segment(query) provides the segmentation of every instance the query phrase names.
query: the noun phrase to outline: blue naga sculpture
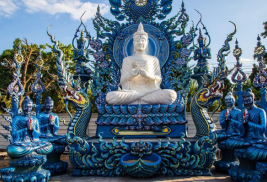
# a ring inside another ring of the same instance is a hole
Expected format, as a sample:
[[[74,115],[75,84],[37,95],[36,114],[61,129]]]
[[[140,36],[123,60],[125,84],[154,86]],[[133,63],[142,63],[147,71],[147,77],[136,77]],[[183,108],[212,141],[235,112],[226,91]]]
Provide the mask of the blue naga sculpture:
[[[15,62],[16,70],[14,74],[14,78],[12,82],[8,87],[8,92],[12,97],[12,109],[5,109],[11,116],[10,118],[4,117],[7,121],[11,123],[11,127],[4,127],[11,132],[11,135],[2,135],[7,139],[9,139],[10,143],[7,148],[7,152],[10,159],[10,166],[6,168],[2,168],[0,171],[1,175],[1,180],[6,182],[17,181],[48,181],[50,175],[49,171],[41,168],[46,161],[46,155],[50,153],[53,149],[53,146],[48,142],[42,141],[38,138],[41,134],[37,117],[32,116],[32,112],[33,102],[27,95],[24,99],[22,103],[22,112],[20,115],[19,104],[19,96],[24,95],[24,89],[20,81],[21,74],[20,73],[21,65],[23,62],[23,57],[21,54],[21,47],[19,46],[17,54],[15,54]]]
[[[188,64],[193,47],[189,47],[193,41],[195,29],[191,28],[189,33],[184,32],[190,17],[186,14],[183,2],[181,10],[178,14],[171,18],[158,23],[156,19],[163,20],[171,11],[172,0],[163,1],[149,0],[143,2],[130,0],[122,1],[110,0],[111,7],[110,11],[115,17],[119,21],[111,21],[101,15],[99,6],[93,22],[94,27],[97,32],[97,37],[92,39],[88,32],[86,37],[90,47],[89,54],[94,56],[95,61],[93,70],[88,78],[92,79],[91,88],[98,111],[97,128],[97,139],[92,139],[86,136],[86,129],[91,116],[91,101],[86,93],[87,85],[81,84],[83,73],[76,72],[76,77],[67,72],[65,63],[63,59],[63,54],[53,36],[47,32],[54,44],[53,50],[57,53],[57,61],[58,83],[65,94],[66,108],[69,101],[77,111],[68,125],[67,136],[66,140],[68,144],[70,161],[74,169],[73,175],[121,176],[126,175],[145,177],[156,175],[170,176],[181,175],[211,175],[210,169],[216,157],[216,133],[208,133],[197,140],[188,141],[184,139],[186,135],[185,102],[190,84],[190,68]],[[174,104],[168,105],[106,105],[106,93],[118,90],[120,81],[120,70],[123,58],[133,53],[132,36],[141,21],[149,37],[150,54],[159,58],[162,78],[161,89],[172,89],[177,92],[178,98]],[[216,85],[219,80],[226,71],[223,51],[228,50],[228,42],[233,35],[231,34],[224,49],[220,53],[220,67],[215,70],[212,84]],[[156,142],[148,141],[153,137],[164,137],[168,136],[181,137],[177,139],[163,139]],[[114,136],[125,137],[121,139],[115,139],[111,142],[105,142],[102,138],[110,138]],[[131,138],[144,137],[144,132],[147,139],[132,143]],[[104,44],[100,39],[105,39]],[[124,20],[128,22],[117,22]],[[160,123],[159,125],[153,123]]]
[[[35,92],[36,104],[35,111],[39,122],[40,132],[41,130],[40,140],[50,142],[53,146],[53,151],[47,155],[47,162],[43,166],[43,168],[49,170],[52,175],[61,173],[66,171],[68,164],[67,162],[60,161],[60,155],[65,151],[65,147],[67,144],[65,140],[65,136],[63,135],[61,136],[57,134],[59,127],[59,119],[58,115],[52,112],[54,104],[54,101],[49,97],[47,97],[44,103],[44,107],[45,111],[41,112],[43,106],[41,103],[41,94],[45,92],[45,87],[41,80],[42,76],[41,70],[43,66],[43,61],[41,57],[41,49],[35,63],[37,69],[36,78],[35,82],[31,85],[31,89],[34,94]]]
[[[59,49],[57,40],[56,42],[54,38],[50,33],[49,33],[47,28],[47,33],[50,37],[53,44],[54,42],[53,50],[58,54],[57,57],[57,61],[56,63],[57,67],[58,79],[58,83],[61,89],[65,94],[64,96],[65,104],[66,111],[67,111],[71,118],[71,120],[68,124],[64,122],[64,124],[68,126],[67,132],[75,133],[74,134],[74,135],[82,137],[87,137],[86,134],[86,129],[91,117],[91,112],[92,108],[91,103],[88,96],[86,92],[85,84],[82,84],[80,77],[79,76],[76,82],[75,82],[72,75],[71,74],[67,72],[65,62],[63,59],[63,52]],[[68,103],[71,103],[76,110],[76,112],[74,116],[72,118],[72,116],[68,109]]]
[[[220,99],[222,98],[223,83],[227,76],[228,72],[226,68],[226,62],[225,58],[229,53],[223,54],[223,53],[230,50],[229,42],[232,40],[233,36],[236,32],[236,27],[234,23],[235,28],[234,32],[228,35],[224,45],[219,51],[217,60],[219,63],[218,67],[214,68],[213,72],[210,74],[204,73],[200,73],[192,75],[191,77],[197,80],[199,88],[192,98],[191,101],[191,111],[192,115],[196,128],[197,132],[196,133],[195,138],[199,138],[203,136],[209,136],[209,133],[216,131],[215,125],[211,119],[207,112],[207,108],[212,105],[217,101],[220,103]],[[203,24],[204,29],[206,29]],[[219,103],[218,109],[220,107]]]

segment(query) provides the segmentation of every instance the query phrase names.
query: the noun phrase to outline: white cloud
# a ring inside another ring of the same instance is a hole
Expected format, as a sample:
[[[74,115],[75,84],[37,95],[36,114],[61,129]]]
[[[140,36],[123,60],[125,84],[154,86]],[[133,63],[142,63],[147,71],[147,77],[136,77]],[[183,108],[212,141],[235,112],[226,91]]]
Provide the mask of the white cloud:
[[[0,0],[0,17],[8,17],[13,14],[18,7],[17,7],[13,1],[14,0]]]
[[[247,58],[240,58],[240,62],[242,63],[243,62],[254,62],[254,60]]]
[[[81,15],[86,11],[85,15],[83,17],[83,21],[85,21],[93,17],[95,17],[94,16],[96,12],[98,4],[99,5],[101,9],[101,14],[106,14],[109,10],[109,6],[105,4],[99,4],[88,2],[82,2],[79,0],[22,0],[22,1],[26,7],[26,11],[30,13],[40,12],[44,12],[53,15],[61,13],[66,13],[70,14],[71,18],[77,20],[79,20]]]

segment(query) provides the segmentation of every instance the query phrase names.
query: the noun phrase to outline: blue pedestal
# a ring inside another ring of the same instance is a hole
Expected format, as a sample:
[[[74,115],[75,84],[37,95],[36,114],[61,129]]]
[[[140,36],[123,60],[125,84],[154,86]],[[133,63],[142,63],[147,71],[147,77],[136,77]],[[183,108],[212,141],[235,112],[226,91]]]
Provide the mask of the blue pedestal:
[[[234,155],[234,150],[230,150],[225,147],[225,143],[222,143],[222,142],[218,144],[219,149],[221,150],[222,156],[221,160],[217,161],[214,162],[214,165],[217,172],[229,174],[229,170],[230,168],[235,166],[239,166],[239,162],[238,158]]]
[[[96,122],[97,126],[96,137],[101,133],[103,138],[123,137],[128,138],[140,138],[141,135],[144,138],[169,137],[175,138],[180,137],[184,134],[187,136],[187,131],[185,115],[184,104],[173,104],[169,105],[97,105],[98,113],[98,117]]]
[[[49,154],[47,156],[47,161],[43,166],[43,168],[48,170],[50,171],[52,175],[61,174],[65,172],[68,166],[68,163],[60,160],[60,158],[61,154],[65,151],[65,147],[64,145],[60,145],[53,143],[52,142],[53,146],[53,151]]]
[[[46,162],[46,157],[45,155],[41,155],[34,153],[31,154],[18,159],[10,159],[10,166],[6,168],[2,168],[0,171],[1,175],[1,179],[5,182],[12,182],[16,181],[23,182],[46,182],[49,180],[50,174],[51,174],[49,170],[42,169],[42,165]]]

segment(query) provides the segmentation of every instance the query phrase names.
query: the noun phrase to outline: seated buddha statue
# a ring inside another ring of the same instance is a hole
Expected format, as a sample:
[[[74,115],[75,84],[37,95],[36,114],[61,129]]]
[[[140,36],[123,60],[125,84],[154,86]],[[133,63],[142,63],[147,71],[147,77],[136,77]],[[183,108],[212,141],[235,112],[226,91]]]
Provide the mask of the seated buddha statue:
[[[61,136],[57,134],[57,132],[59,128],[59,119],[58,115],[52,112],[54,105],[54,101],[50,98],[52,97],[47,97],[44,104],[45,110],[45,111],[40,113],[38,116],[41,133],[41,138],[48,137],[63,138],[66,136]]]
[[[231,92],[229,92],[225,98],[225,102],[227,109],[223,110],[220,115],[220,124],[222,128],[221,130],[217,131],[218,141],[220,142],[225,140],[231,137],[232,136],[236,136],[240,135],[240,133],[238,129],[242,121],[242,117],[241,110],[237,109],[235,106],[235,99]]]
[[[106,94],[106,99],[107,103],[113,105],[119,105],[123,104],[127,105],[132,104],[172,104],[176,100],[177,96],[176,91],[169,89],[161,89],[160,85],[162,81],[160,66],[158,58],[154,56],[147,55],[148,43],[148,34],[144,31],[142,23],[140,23],[137,32],[134,33],[133,37],[134,51],[134,55],[124,58],[122,65],[120,83],[122,90],[116,91],[112,91]]]
[[[31,115],[33,104],[32,100],[27,96],[26,96],[22,103],[22,106],[23,114],[14,117],[11,124],[12,128],[11,133],[12,137],[12,141],[11,143],[7,148],[7,152],[10,158],[13,159],[23,157],[34,152],[45,155],[49,154],[53,149],[53,147],[51,143],[47,142],[41,142],[39,139],[40,134],[41,134],[37,117]]]
[[[265,133],[266,127],[266,114],[264,110],[255,106],[254,100],[255,96],[250,88],[243,92],[242,96],[245,109],[243,112],[243,124],[240,125],[239,130],[241,134],[240,136],[228,138],[226,142],[226,147],[229,149],[235,149],[247,147],[252,145],[253,144],[258,144],[265,143],[266,141]],[[239,122],[235,120],[230,117],[232,121],[237,122]]]

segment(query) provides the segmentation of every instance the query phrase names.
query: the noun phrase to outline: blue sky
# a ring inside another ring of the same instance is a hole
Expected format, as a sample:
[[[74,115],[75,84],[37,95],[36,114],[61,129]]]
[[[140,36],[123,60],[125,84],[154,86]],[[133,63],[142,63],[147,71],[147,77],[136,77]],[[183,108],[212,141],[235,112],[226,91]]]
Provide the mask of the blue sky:
[[[71,43],[73,37],[76,29],[80,23],[79,18],[85,10],[87,11],[84,17],[84,21],[91,35],[95,35],[91,19],[94,15],[98,4],[100,4],[102,10],[102,14],[107,18],[114,19],[109,12],[109,4],[108,0],[0,0],[0,23],[1,27],[0,34],[0,52],[6,49],[11,49],[15,38],[27,38],[29,43],[34,43],[41,44],[50,43],[46,31],[47,26],[52,25],[50,32],[59,40],[65,44]],[[227,35],[233,31],[233,25],[227,21],[235,22],[238,30],[234,38],[238,38],[239,44],[243,51],[241,58],[245,72],[250,72],[253,63],[255,63],[252,56],[257,42],[256,40],[257,34],[263,32],[263,22],[267,20],[267,0],[261,0],[254,1],[250,0],[185,0],[185,6],[190,18],[189,26],[193,20],[196,24],[199,19],[199,14],[193,9],[196,9],[202,13],[203,18],[203,22],[207,28],[211,38],[212,59],[210,61],[211,67],[216,65],[216,54],[223,44]],[[173,5],[173,11],[167,18],[174,16],[180,9],[182,0],[174,0]],[[227,58],[227,64],[229,68],[233,67],[235,60],[231,53]],[[262,44],[267,45],[267,39],[262,39]],[[232,48],[234,48],[234,41],[231,42]],[[196,64],[192,60],[190,64]]]

